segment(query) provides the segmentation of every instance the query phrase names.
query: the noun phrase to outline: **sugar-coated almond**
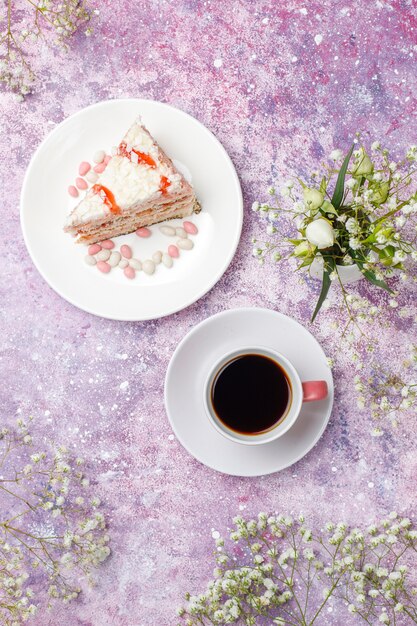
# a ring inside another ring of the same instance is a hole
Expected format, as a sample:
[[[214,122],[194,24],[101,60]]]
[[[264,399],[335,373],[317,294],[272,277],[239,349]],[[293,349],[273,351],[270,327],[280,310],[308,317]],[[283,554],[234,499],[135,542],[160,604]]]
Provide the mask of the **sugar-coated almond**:
[[[160,251],[156,251],[152,256],[152,261],[156,264],[160,264],[162,259],[162,252]]]
[[[85,178],[89,183],[94,184],[98,179],[98,174],[92,170],[87,173]]]
[[[117,251],[112,251],[110,256],[108,260],[108,264],[109,263],[111,267],[115,267],[120,264],[119,263],[121,260],[121,256],[119,252]]]
[[[187,237],[187,233],[184,228],[179,227],[175,229],[175,234],[182,239],[186,239]]]
[[[147,238],[151,236],[151,232],[148,228],[144,227],[143,227],[136,230],[136,235],[142,238]]]
[[[96,254],[97,261],[107,261],[109,258],[111,254],[111,251],[106,249],[103,249],[99,252]]]
[[[125,276],[130,279],[134,279],[136,274],[134,267],[128,266],[126,267],[125,267],[123,271]]]
[[[75,183],[76,181],[76,187],[81,190],[84,190],[88,188],[88,184],[87,183],[83,178],[79,177],[77,177]]]
[[[131,259],[132,257],[132,252],[131,247],[125,244],[121,246],[120,251],[122,256],[127,259]]]
[[[97,262],[97,269],[103,273],[109,273],[111,270],[111,266],[105,261],[100,260],[100,261]]]
[[[96,265],[97,262],[95,257],[91,255],[86,255],[84,258],[86,264],[92,266]]]
[[[181,249],[186,250],[190,250],[194,247],[194,243],[189,239],[179,239],[177,242],[177,246]]]
[[[178,258],[179,256],[179,250],[177,246],[175,245],[170,245],[168,248],[168,254],[173,258]]]
[[[97,151],[96,151],[93,157],[93,161],[98,164],[102,163],[105,157],[105,151],[103,150],[99,150]]]
[[[98,174],[102,173],[105,169],[106,168],[106,164],[104,162],[97,164],[94,168],[94,172],[98,173]]]
[[[164,226],[160,226],[159,229],[161,233],[167,236],[175,236],[175,228],[171,227],[172,226],[162,225]]]
[[[138,259],[132,258],[129,262],[129,266],[136,270],[136,271],[140,271],[142,268],[142,264]]]
[[[142,268],[145,273],[149,275],[152,275],[155,271],[155,265],[153,261],[151,260],[145,260],[142,265]]]
[[[90,255],[94,255],[101,251],[101,247],[99,244],[95,243],[95,244],[90,245],[88,249],[88,254]]]
[[[79,168],[79,174],[80,176],[84,176],[90,171],[91,167],[90,163],[84,161],[80,163]]]
[[[78,197],[79,193],[78,189],[73,185],[71,185],[68,187],[68,191],[69,195],[70,195],[75,198]]]
[[[111,240],[105,240],[100,243],[101,247],[108,250],[112,250],[115,246],[114,242]]]
[[[183,223],[183,227],[184,229],[188,234],[195,235],[198,233],[198,229],[195,225],[195,224],[189,221],[184,221]]]
[[[170,268],[173,266],[173,260],[171,256],[169,254],[165,253],[162,256],[162,262],[165,267]]]

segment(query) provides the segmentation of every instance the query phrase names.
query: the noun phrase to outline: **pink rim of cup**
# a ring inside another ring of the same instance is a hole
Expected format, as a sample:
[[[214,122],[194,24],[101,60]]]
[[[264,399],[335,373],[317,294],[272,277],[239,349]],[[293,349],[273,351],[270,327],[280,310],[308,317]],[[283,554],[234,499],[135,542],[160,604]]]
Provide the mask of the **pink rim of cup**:
[[[281,437],[293,426],[300,414],[303,403],[320,401],[325,399],[328,394],[328,386],[326,381],[322,380],[302,382],[296,370],[289,360],[281,354],[272,349],[261,346],[250,346],[231,351],[221,357],[210,369],[205,382],[203,400],[206,414],[211,424],[219,433],[233,442],[245,445],[258,445],[271,442]],[[264,433],[246,435],[232,430],[222,423],[216,415],[211,405],[211,389],[212,383],[218,371],[230,360],[241,355],[252,353],[264,355],[272,359],[282,367],[290,383],[292,392],[292,398],[286,413],[271,430]]]

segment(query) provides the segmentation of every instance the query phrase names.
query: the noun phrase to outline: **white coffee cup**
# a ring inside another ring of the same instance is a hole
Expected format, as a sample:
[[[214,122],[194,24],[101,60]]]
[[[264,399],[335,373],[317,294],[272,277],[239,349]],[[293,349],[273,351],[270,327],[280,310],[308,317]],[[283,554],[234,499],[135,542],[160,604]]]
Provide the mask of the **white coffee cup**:
[[[327,383],[323,380],[302,382],[295,368],[286,357],[272,349],[262,346],[251,346],[237,349],[222,356],[211,368],[204,385],[203,400],[207,417],[214,428],[223,436],[234,442],[247,445],[257,445],[274,441],[286,433],[293,425],[299,416],[303,402],[318,401],[325,399],[328,393]],[[276,424],[266,431],[258,433],[244,433],[238,432],[227,426],[217,415],[212,404],[212,386],[218,374],[226,364],[243,355],[258,355],[270,358],[283,370],[290,388],[290,399],[285,413],[278,419]]]

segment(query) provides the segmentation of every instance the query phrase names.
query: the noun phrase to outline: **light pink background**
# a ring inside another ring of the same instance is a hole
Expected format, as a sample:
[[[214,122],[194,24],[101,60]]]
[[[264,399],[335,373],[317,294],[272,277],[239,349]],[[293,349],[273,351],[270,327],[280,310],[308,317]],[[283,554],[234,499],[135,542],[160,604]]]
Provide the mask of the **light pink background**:
[[[67,56],[41,49],[37,92],[20,105],[9,94],[1,93],[0,187],[2,208],[1,247],[1,403],[3,421],[31,414],[38,418],[35,433],[58,440],[89,460],[100,497],[106,502],[114,555],[100,570],[97,588],[70,605],[33,619],[36,626],[146,626],[176,623],[174,613],[184,591],[200,592],[213,571],[211,531],[224,533],[234,515],[267,511],[304,512],[318,528],[330,517],[354,524],[370,521],[393,508],[411,515],[415,503],[416,449],[414,420],[404,420],[382,438],[372,439],[369,413],[357,411],[349,353],[341,349],[332,326],[340,322],[340,313],[331,310],[321,314],[313,327],[307,322],[319,284],[301,282],[291,266],[266,265],[261,271],[251,253],[251,237],[263,234],[263,226],[249,209],[253,200],[266,197],[267,185],[291,174],[303,176],[334,148],[347,149],[356,131],[362,131],[365,140],[378,138],[395,151],[414,139],[417,105],[415,68],[417,11],[412,2],[316,2],[161,0],[98,2],[93,36],[76,36]],[[64,302],[44,283],[26,252],[19,225],[19,193],[24,173],[35,147],[57,123],[83,107],[105,98],[140,97],[165,101],[192,114],[215,133],[235,163],[245,195],[245,222],[240,248],[228,272],[208,295],[185,311],[158,321],[143,323],[117,323],[93,317]],[[162,405],[165,370],[177,343],[196,323],[221,310],[249,305],[270,307],[304,322],[335,361],[336,402],[329,426],[316,448],[294,467],[266,478],[242,479],[220,475],[194,461],[174,439]],[[415,288],[405,285],[399,303],[408,307],[404,319],[391,312],[391,325],[370,328],[377,340],[379,359],[398,368],[415,336]],[[337,606],[319,624],[351,624]],[[363,284],[357,288],[363,293],[375,294]],[[384,295],[376,295],[376,302],[387,302]]]

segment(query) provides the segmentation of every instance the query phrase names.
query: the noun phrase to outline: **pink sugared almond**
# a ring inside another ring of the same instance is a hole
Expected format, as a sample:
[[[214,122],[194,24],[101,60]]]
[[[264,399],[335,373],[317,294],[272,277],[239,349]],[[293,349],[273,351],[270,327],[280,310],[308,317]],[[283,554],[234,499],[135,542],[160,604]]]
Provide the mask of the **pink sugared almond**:
[[[75,198],[78,197],[79,193],[79,192],[75,186],[74,185],[70,185],[68,188],[68,191],[69,195]]]
[[[147,238],[151,236],[151,232],[148,228],[144,227],[142,228],[140,228],[135,231],[137,236],[141,237],[142,238]]]
[[[87,162],[84,161],[80,163],[79,168],[79,174],[80,176],[84,176],[90,171],[91,167],[91,165]]]
[[[75,183],[76,181],[76,187],[81,190],[85,190],[88,188],[88,184],[87,183],[83,178],[79,177],[77,177]]]
[[[131,247],[125,244],[121,246],[120,251],[122,255],[125,259],[131,259],[132,257],[132,252]]]
[[[111,266],[105,261],[98,261],[97,264],[97,269],[103,273],[109,273],[111,270]]]
[[[178,247],[175,245],[170,245],[168,248],[168,254],[173,258],[177,258],[180,256]]]
[[[93,244],[89,246],[88,250],[88,254],[90,255],[94,255],[101,251],[101,245],[97,244]]]
[[[195,225],[195,224],[189,221],[184,221],[183,223],[183,227],[184,229],[188,234],[195,235],[198,233],[198,229]]]
[[[126,266],[123,271],[125,276],[129,279],[134,279],[136,274],[135,269],[129,266]]]
[[[114,242],[110,240],[105,240],[100,243],[101,247],[108,250],[112,250],[115,246]]]

